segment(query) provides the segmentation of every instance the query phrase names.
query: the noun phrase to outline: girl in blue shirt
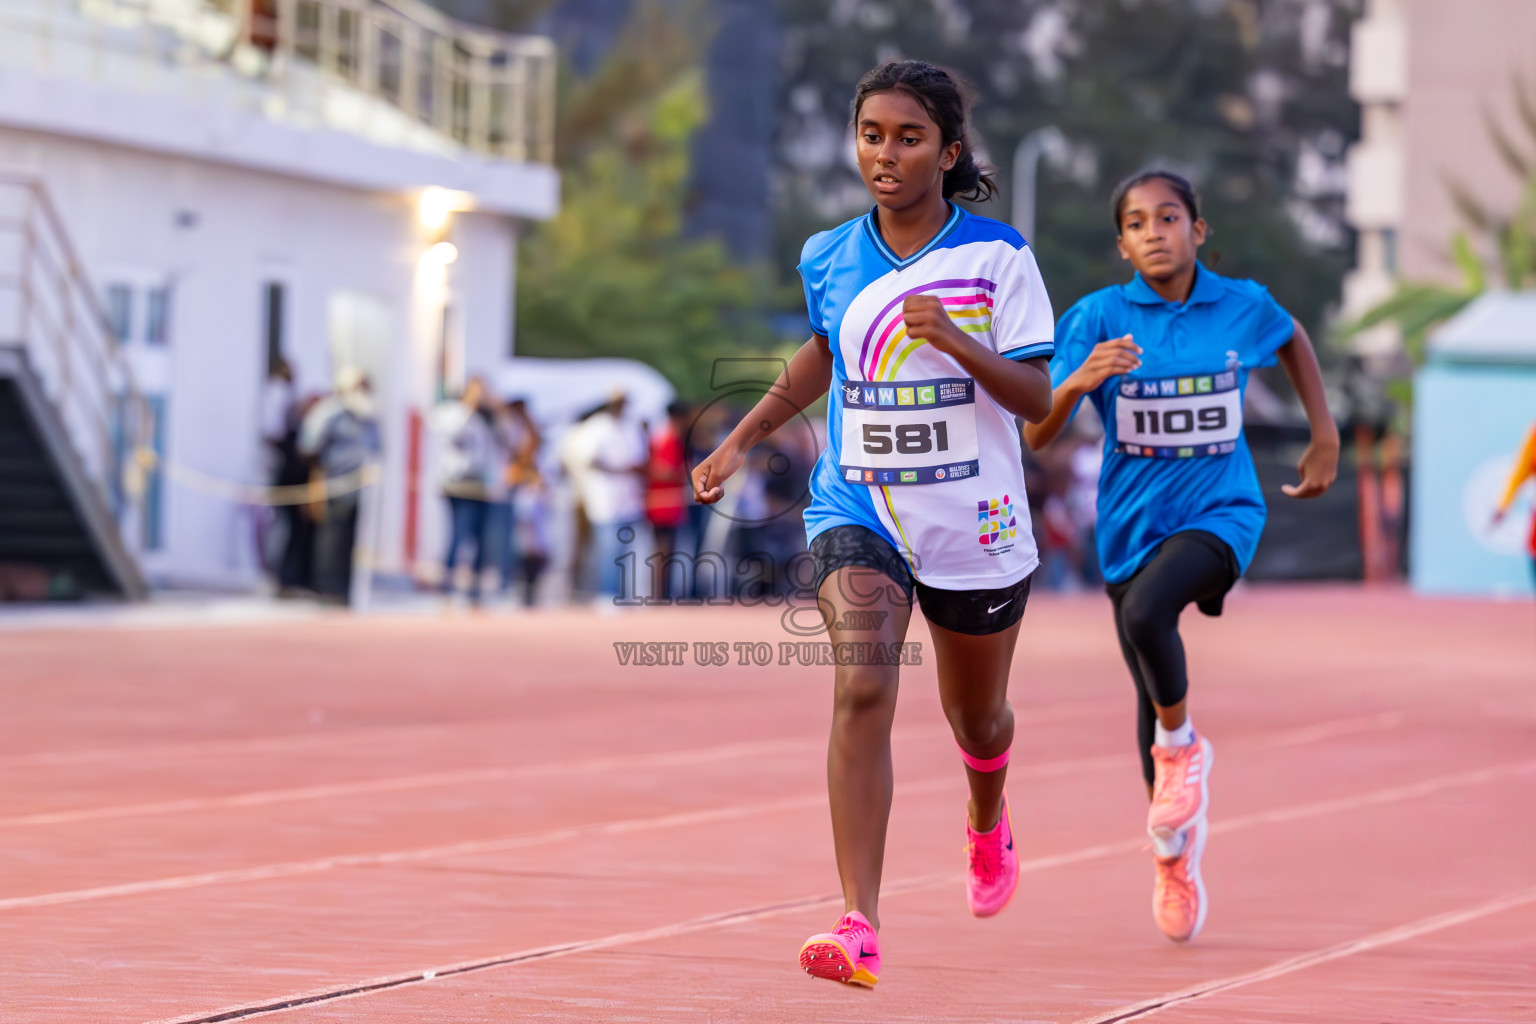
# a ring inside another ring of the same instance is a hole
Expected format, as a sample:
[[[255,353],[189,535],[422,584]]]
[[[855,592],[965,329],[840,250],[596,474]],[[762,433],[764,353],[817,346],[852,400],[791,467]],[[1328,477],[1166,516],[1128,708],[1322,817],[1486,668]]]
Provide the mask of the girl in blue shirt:
[[[1129,283],[1092,293],[1059,320],[1052,368],[1053,410],[1042,422],[1024,426],[1025,441],[1036,451],[1060,434],[1086,396],[1105,424],[1104,458],[1099,487],[1097,540],[1122,652],[1138,689],[1139,750],[1152,801],[1147,822],[1157,856],[1153,916],[1168,938],[1185,942],[1200,932],[1208,906],[1199,866],[1205,843],[1211,744],[1194,731],[1186,709],[1187,675],[1177,620],[1191,602],[1207,615],[1219,615],[1224,596],[1251,562],[1265,520],[1265,504],[1242,430],[1242,398],[1251,368],[1281,364],[1298,392],[1311,426],[1312,440],[1299,464],[1300,483],[1282,488],[1292,498],[1315,498],[1334,481],[1340,445],[1313,348],[1303,327],[1255,282],[1224,278],[1198,263],[1197,251],[1208,235],[1191,183],[1172,173],[1152,170],[1121,183],[1113,200],[1119,252],[1137,271]]]

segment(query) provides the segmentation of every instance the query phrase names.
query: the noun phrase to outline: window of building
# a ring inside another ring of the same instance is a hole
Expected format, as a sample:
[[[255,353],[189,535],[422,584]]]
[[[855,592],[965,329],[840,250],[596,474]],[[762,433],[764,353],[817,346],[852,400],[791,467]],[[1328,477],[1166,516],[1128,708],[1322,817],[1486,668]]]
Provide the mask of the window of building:
[[[149,345],[165,345],[169,343],[169,325],[171,290],[168,285],[149,289],[146,296],[146,316],[145,339]]]
[[[1383,263],[1386,270],[1389,274],[1396,275],[1398,271],[1398,233],[1396,229],[1389,228],[1382,230]]]
[[[283,360],[284,350],[284,339],[285,286],[282,282],[270,281],[264,285],[263,298],[264,332],[266,355],[266,369],[268,375],[272,375]]]
[[[132,289],[128,284],[115,283],[108,286],[106,290],[106,314],[109,328],[120,343],[125,343],[130,340],[132,325]]]
[[[145,551],[158,551],[164,547],[164,476],[162,466],[165,454],[165,435],[166,401],[164,396],[150,395],[145,400],[148,407],[149,425],[149,446],[156,456],[153,466],[146,472],[142,516],[142,544]]]

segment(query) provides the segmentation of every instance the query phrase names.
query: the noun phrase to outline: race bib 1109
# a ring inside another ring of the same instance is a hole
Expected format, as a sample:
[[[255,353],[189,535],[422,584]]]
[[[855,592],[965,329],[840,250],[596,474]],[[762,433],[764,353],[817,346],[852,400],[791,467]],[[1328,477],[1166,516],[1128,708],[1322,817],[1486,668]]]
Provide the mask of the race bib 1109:
[[[1137,456],[1172,458],[1206,457],[1233,453],[1242,430],[1242,396],[1235,370],[1221,373],[1150,380],[1124,380],[1120,383],[1116,406],[1116,452]]]
[[[970,378],[945,378],[928,380],[889,382],[843,382],[841,386],[842,427],[840,469],[847,482],[868,485],[930,484],[979,476],[979,457],[975,413],[975,384]]]

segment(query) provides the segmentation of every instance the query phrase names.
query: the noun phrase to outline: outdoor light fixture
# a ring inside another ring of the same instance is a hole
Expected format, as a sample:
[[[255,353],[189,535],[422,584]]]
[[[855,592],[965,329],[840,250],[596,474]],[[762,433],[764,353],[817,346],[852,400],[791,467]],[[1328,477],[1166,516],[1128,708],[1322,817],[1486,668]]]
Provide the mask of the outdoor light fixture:
[[[428,260],[433,263],[444,266],[455,262],[458,257],[458,249],[453,243],[446,241],[436,243],[429,248],[426,255]]]
[[[423,189],[417,200],[418,223],[429,232],[437,233],[445,229],[453,213],[471,210],[474,206],[474,197],[470,193],[433,186]]]

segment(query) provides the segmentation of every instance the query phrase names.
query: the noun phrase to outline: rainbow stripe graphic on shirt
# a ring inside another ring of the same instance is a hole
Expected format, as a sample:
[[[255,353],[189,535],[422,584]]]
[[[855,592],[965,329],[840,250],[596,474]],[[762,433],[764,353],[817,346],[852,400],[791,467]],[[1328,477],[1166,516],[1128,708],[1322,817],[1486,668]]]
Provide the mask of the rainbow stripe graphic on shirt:
[[[902,301],[915,294],[931,294],[939,297],[956,326],[968,333],[982,333],[990,330],[997,286],[986,278],[937,280],[917,287],[896,296],[876,317],[867,332],[861,348],[858,364],[865,381],[895,380],[904,362],[924,341],[908,337],[902,314]]]
[[[874,319],[862,343],[858,365],[865,381],[894,381],[908,357],[926,342],[908,337],[902,314],[902,305],[906,298],[920,293],[939,296],[955,326],[968,333],[990,332],[997,284],[984,278],[955,279],[932,281],[899,294],[888,303]],[[881,485],[880,489],[885,507],[902,543],[903,555],[917,576],[917,567],[905,529],[894,506],[892,487]]]

